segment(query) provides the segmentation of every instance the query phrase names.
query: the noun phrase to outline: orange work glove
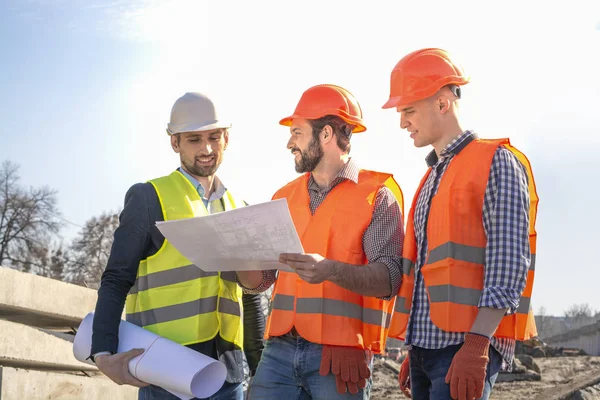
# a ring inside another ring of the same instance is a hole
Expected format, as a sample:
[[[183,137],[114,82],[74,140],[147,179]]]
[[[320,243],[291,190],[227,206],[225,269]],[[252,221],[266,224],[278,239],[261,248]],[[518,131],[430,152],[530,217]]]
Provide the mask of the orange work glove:
[[[453,359],[445,379],[445,382],[450,385],[450,391],[452,399],[465,400],[479,399],[483,395],[488,359],[488,353],[490,344],[490,340],[486,336],[470,333],[465,334],[465,341],[462,346],[455,355]]]
[[[410,377],[409,356],[407,355],[403,361],[401,365],[398,377],[400,388],[403,393],[407,398],[411,398],[410,381]]]
[[[359,389],[366,387],[366,381],[370,376],[370,372],[365,355],[365,350],[357,348],[339,346],[323,345],[322,354],[322,358],[320,366],[320,375],[324,376],[328,375],[330,371],[336,376],[336,386],[338,393],[344,394],[348,391],[353,394],[358,393]]]

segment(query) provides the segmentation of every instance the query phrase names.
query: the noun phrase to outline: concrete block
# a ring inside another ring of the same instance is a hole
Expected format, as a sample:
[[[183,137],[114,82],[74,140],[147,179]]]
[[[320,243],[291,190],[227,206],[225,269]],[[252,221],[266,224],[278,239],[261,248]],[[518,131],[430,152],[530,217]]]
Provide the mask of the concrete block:
[[[0,318],[33,326],[66,331],[76,328],[87,313],[94,310],[97,297],[97,291],[75,285],[6,268],[0,266]]]
[[[131,386],[119,386],[103,376],[91,377],[65,373],[25,370],[6,367],[0,367],[0,400],[72,400],[76,399],[95,400],[136,400],[138,389]]]
[[[54,335],[46,333],[35,328],[13,322],[0,320],[0,361],[0,365],[40,370],[75,371],[88,371],[94,374],[98,371],[96,367],[76,360],[73,354],[72,343]]]

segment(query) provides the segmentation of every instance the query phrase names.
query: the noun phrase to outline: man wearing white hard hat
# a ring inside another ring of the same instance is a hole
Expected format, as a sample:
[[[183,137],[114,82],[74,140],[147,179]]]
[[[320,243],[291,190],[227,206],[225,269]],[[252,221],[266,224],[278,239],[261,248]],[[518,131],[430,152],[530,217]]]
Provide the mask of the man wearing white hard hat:
[[[187,93],[175,102],[167,129],[172,149],[180,156],[181,165],[169,175],[132,186],[126,195],[119,226],[115,232],[111,254],[101,281],[94,317],[91,358],[103,373],[118,384],[127,384],[140,387],[139,399],[178,399],[165,390],[135,379],[128,371],[127,363],[132,358],[141,354],[144,350],[136,349],[117,354],[119,321],[125,304],[128,321],[225,363],[228,372],[226,382],[210,400],[243,400],[243,351],[245,351],[251,373],[255,370],[261,353],[264,322],[258,295],[242,294],[238,281],[246,287],[259,288],[264,280],[260,271],[242,273],[228,272],[205,272],[193,264],[182,255],[166,240],[155,226],[155,222],[195,217],[224,211],[245,205],[244,201],[233,196],[216,175],[228,144],[231,123],[222,119],[209,96],[201,93]]]

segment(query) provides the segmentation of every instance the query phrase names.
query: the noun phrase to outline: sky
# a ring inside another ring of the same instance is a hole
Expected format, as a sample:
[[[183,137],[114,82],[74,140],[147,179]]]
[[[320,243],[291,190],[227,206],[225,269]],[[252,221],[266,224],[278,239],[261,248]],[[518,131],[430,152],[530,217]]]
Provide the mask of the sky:
[[[277,121],[292,113],[303,91],[316,84],[333,83],[352,91],[362,106],[368,131],[354,136],[351,155],[365,168],[393,173],[405,193],[405,213],[426,167],[424,159],[429,149],[416,149],[405,131],[400,130],[397,112],[380,108],[388,97],[390,72],[403,55],[423,47],[441,47],[451,52],[473,79],[464,87],[461,108],[463,126],[487,138],[506,137],[531,160],[540,198],[538,217],[538,249],[533,300],[534,309],[544,306],[549,314],[560,315],[572,304],[585,303],[600,311],[600,265],[594,251],[599,247],[600,214],[597,210],[600,127],[600,4],[595,0],[562,2],[532,1],[477,2],[459,1],[322,1],[92,0],[1,0],[0,5],[0,159],[18,163],[23,185],[46,185],[58,191],[58,205],[66,224],[62,234],[69,240],[89,218],[122,207],[124,195],[132,184],[168,174],[178,166],[178,156],[172,151],[165,131],[173,101],[190,90],[211,93],[233,124],[225,160],[218,173],[226,186],[251,203],[267,202],[278,188],[296,177],[290,152],[285,148],[290,132]]]

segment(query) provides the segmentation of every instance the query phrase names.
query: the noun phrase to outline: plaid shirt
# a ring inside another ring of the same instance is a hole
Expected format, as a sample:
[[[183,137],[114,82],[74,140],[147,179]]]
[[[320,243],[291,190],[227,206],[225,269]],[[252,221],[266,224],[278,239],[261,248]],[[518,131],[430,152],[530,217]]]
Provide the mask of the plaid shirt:
[[[369,263],[382,262],[389,270],[392,296],[381,298],[387,301],[397,294],[401,281],[401,257],[404,234],[402,214],[398,203],[393,194],[387,187],[383,187],[377,192],[372,219],[362,238],[364,250]],[[321,190],[311,174],[308,181],[308,188],[310,203],[309,205],[312,215],[329,193],[339,184],[345,180],[350,180],[357,183],[360,169],[355,161],[350,159],[327,188]],[[252,290],[244,288],[247,293],[259,293],[269,288],[276,281],[276,270],[263,271],[263,280],[260,286]]]
[[[525,286],[531,257],[528,232],[529,228],[529,195],[527,174],[523,166],[510,151],[500,146],[494,155],[484,197],[483,214],[483,223],[487,238],[484,269],[484,288],[478,306],[499,309],[508,308],[508,315],[516,312],[521,294]],[[464,339],[464,333],[443,331],[433,324],[430,318],[430,308],[421,270],[427,257],[428,247],[426,229],[431,199],[437,192],[440,181],[453,157],[477,136],[473,133],[467,130],[453,140],[441,153],[439,160],[434,150],[427,157],[426,162],[432,170],[421,191],[417,200],[414,219],[415,232],[418,249],[412,307],[407,331],[406,344],[431,349],[438,349],[462,343]],[[506,338],[498,338],[492,337],[491,345],[501,354],[505,362],[504,368],[511,368],[514,355],[515,340]]]

